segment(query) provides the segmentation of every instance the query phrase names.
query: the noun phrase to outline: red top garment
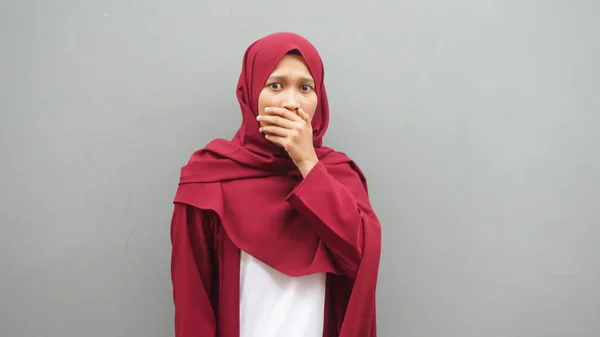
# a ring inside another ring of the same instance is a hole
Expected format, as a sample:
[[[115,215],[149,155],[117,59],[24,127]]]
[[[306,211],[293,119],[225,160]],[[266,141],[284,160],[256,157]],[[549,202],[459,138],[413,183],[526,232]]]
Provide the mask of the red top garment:
[[[257,40],[246,51],[237,88],[237,96],[242,112],[242,125],[232,140],[216,139],[192,155],[187,165],[182,168],[171,229],[173,247],[172,268],[175,308],[175,328],[177,337],[205,336],[239,337],[237,317],[239,294],[235,277],[225,275],[239,275],[239,249],[244,251],[284,274],[298,276],[321,272],[329,273],[327,285],[329,299],[326,305],[326,329],[324,337],[376,337],[375,297],[381,245],[380,224],[369,202],[366,180],[358,166],[344,154],[321,145],[329,120],[329,113],[322,60],[313,45],[298,35],[291,33],[276,33]],[[267,141],[258,129],[257,112],[258,98],[266,80],[283,56],[294,49],[303,56],[315,81],[318,103],[312,122],[314,146],[319,162],[304,179],[284,150]],[[238,296],[226,297],[227,291]]]

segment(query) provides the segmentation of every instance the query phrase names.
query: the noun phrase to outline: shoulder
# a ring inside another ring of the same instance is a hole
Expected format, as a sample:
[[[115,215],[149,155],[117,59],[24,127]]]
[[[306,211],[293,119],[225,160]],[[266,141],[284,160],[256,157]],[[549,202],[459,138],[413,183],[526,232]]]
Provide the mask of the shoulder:
[[[327,152],[322,156],[321,160],[326,166],[344,168],[353,170],[361,176],[365,176],[357,162],[345,153],[341,151],[334,150],[329,148]]]
[[[212,159],[216,159],[220,157],[225,156],[229,153],[236,151],[239,148],[232,142],[221,138],[217,138],[212,140],[204,146],[193,152],[189,157],[188,164],[197,162],[201,162],[205,161],[209,158]]]
[[[331,149],[321,160],[328,171],[332,175],[337,179],[346,184],[352,182],[356,183],[360,182],[367,191],[367,180],[365,175],[359,165],[349,156],[346,153]]]

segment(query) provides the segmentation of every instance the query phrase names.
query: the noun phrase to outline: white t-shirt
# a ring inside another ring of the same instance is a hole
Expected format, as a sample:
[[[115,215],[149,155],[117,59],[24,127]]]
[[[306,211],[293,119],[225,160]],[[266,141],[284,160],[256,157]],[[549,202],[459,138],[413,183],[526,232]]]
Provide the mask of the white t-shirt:
[[[322,273],[308,275],[300,277],[290,277],[281,273],[246,253],[241,251],[240,278],[240,337],[322,337],[323,333],[326,274]]]

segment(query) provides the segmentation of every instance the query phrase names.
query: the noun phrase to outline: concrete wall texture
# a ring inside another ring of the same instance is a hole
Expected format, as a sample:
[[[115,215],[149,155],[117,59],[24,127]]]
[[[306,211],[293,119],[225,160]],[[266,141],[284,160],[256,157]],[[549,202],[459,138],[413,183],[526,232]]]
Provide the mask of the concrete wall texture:
[[[192,152],[215,137],[231,137],[241,121],[234,90],[245,48],[258,37],[276,31],[295,31],[310,39],[323,55],[333,120],[325,143],[353,156],[368,176],[373,204],[384,226],[378,307],[380,337],[600,337],[600,76],[599,1],[546,1],[436,0],[414,1],[196,1],[126,1],[22,0],[2,3],[0,17],[0,336],[5,337],[159,337],[172,336],[169,223],[179,170]]]

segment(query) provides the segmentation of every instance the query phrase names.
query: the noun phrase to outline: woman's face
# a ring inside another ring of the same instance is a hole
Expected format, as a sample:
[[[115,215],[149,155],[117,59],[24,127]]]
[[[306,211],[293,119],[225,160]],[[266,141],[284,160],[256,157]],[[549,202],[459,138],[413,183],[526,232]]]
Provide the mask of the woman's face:
[[[282,107],[297,113],[297,109],[300,108],[312,118],[316,109],[318,100],[315,88],[315,82],[303,58],[299,55],[287,54],[280,61],[267,80],[258,98],[259,115],[264,114],[265,108],[272,107]]]

